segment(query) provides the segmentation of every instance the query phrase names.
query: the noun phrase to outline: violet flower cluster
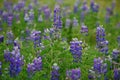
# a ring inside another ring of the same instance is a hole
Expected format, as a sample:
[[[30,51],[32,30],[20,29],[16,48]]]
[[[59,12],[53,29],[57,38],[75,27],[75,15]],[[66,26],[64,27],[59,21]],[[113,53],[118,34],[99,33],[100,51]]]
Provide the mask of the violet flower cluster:
[[[31,38],[34,44],[34,48],[39,47],[40,47],[41,39],[41,32],[39,31],[33,31],[31,34]]]
[[[119,59],[120,55],[120,51],[116,49],[114,49],[112,53],[112,57],[114,61],[115,60]]]
[[[4,40],[4,36],[2,34],[0,37],[0,42],[1,44]]]
[[[10,63],[9,69],[9,73],[11,77],[15,77],[15,76],[19,75],[20,71],[21,72],[23,64],[24,64],[24,60],[23,62],[24,58],[20,53],[20,48],[19,50],[18,46],[14,46],[14,48],[12,52],[8,51],[10,50],[6,50],[4,51],[4,55],[5,61],[6,61]]]
[[[42,70],[42,58],[40,57],[38,57],[34,59],[33,62],[28,64],[27,67],[28,77],[32,77],[35,73],[36,72]]]
[[[68,80],[79,80],[81,76],[81,72],[79,68],[78,69],[74,69],[66,71],[66,75]]]
[[[102,77],[103,76],[105,80],[107,79],[107,75],[106,74],[108,70],[107,65],[108,67],[107,63],[104,63],[102,59],[100,57],[98,58],[94,58],[94,64],[93,69],[90,69],[89,72],[88,77],[90,80],[97,79],[101,79]]]
[[[99,10],[99,5],[94,2],[94,0],[91,0],[90,7],[93,12],[98,12]]]
[[[72,54],[74,63],[75,62],[81,62],[82,56],[82,41],[78,41],[78,39],[72,39],[74,40],[70,42],[70,51]]]
[[[14,40],[14,36],[12,32],[12,31],[8,32],[7,33],[7,40],[6,44],[13,44]]]
[[[54,21],[53,19],[54,23],[55,24],[53,24],[56,29],[61,29],[62,27],[61,12],[60,8],[57,4],[57,6],[55,6],[54,11]]]
[[[52,67],[51,75],[51,79],[49,80],[59,80],[59,75],[60,77],[59,71],[59,67],[55,62]]]
[[[105,35],[105,29],[103,27],[99,26],[100,27],[97,27],[96,33],[96,37],[97,47],[100,52],[107,54],[108,52],[108,43],[109,43],[105,38],[106,33]]]
[[[120,80],[120,69],[114,69],[114,80]]]
[[[80,31],[82,34],[87,36],[88,34],[88,28],[85,24],[84,26],[84,22],[81,26],[81,31]]]

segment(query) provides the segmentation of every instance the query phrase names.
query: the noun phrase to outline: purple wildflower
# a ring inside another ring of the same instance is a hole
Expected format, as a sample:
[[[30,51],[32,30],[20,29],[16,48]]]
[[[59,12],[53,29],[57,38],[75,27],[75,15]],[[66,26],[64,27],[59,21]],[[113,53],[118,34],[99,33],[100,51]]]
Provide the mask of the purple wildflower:
[[[120,80],[120,70],[118,69],[114,69],[114,80]]]
[[[62,22],[61,17],[60,8],[57,4],[57,6],[55,6],[54,11],[54,24],[53,24],[56,29],[61,29],[62,27]]]
[[[88,35],[88,28],[85,24],[84,26],[84,22],[81,26],[81,31],[80,32],[84,35]]]
[[[82,54],[82,41],[78,41],[78,39],[74,39],[74,40],[70,42],[70,52],[71,52],[73,57],[73,61],[77,62],[81,62]]]
[[[59,75],[60,77],[59,71],[59,67],[55,62],[52,67],[51,78],[51,80],[59,80]]]
[[[40,47],[41,39],[41,32],[39,31],[33,31],[31,34],[31,39],[33,40],[34,44],[34,48],[39,47]]]
[[[23,58],[24,60],[24,57],[20,55],[20,51],[17,46],[13,48],[15,49],[11,52],[11,56],[9,62],[10,60],[10,66],[9,69],[11,78],[12,77],[17,76],[21,71],[21,67],[22,67],[24,63]]]
[[[1,44],[4,40],[4,36],[2,34],[0,37],[0,42]]]
[[[31,77],[35,74],[36,71],[38,71],[42,70],[42,58],[40,57],[36,58],[33,60],[33,63],[27,65],[27,68],[28,76]]]
[[[14,37],[12,31],[8,32],[7,33],[7,42],[5,43],[9,44],[12,44],[14,41]]]
[[[114,58],[115,60],[118,59],[119,55],[120,55],[120,51],[116,49],[114,49],[112,53],[113,60]]]
[[[80,69],[73,69],[66,72],[66,74],[68,79],[72,80],[76,80],[80,79],[81,75],[81,73]]]
[[[10,61],[11,53],[9,50],[9,49],[5,50],[4,51],[4,57],[5,61]]]
[[[109,43],[105,38],[106,33],[105,35],[105,29],[103,27],[99,26],[100,27],[97,27],[96,33],[96,37],[97,47],[99,50],[99,51],[107,54],[108,52],[108,43]]]

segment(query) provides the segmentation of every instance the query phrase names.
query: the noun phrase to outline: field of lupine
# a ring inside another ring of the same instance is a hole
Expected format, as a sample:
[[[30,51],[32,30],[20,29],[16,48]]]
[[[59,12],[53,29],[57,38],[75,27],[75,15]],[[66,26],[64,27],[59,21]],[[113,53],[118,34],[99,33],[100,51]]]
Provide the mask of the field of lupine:
[[[1,0],[0,7],[0,80],[120,80],[120,12],[120,8],[118,7],[120,0],[100,0],[104,3],[100,4],[99,2],[101,1],[93,0],[47,0],[18,0],[18,2],[13,0]],[[102,6],[106,4],[108,6]]]

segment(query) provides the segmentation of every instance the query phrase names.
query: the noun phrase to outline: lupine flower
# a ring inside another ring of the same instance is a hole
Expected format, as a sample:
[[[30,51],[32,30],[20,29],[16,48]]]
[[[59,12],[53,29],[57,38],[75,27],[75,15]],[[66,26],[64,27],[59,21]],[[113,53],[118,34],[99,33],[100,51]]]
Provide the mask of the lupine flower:
[[[78,3],[75,3],[74,6],[74,13],[77,13],[78,11]]]
[[[100,58],[95,58],[94,61],[94,68],[95,72],[97,72],[99,74],[103,73],[104,74],[108,73],[107,72],[107,64],[102,62],[104,61],[99,57]]]
[[[68,28],[69,28],[71,24],[71,20],[70,19],[66,19],[66,22],[65,27]]]
[[[33,31],[31,34],[31,39],[33,40],[34,44],[34,48],[38,47],[36,46],[40,47],[41,39],[41,35],[40,37],[41,33],[40,31]]]
[[[42,70],[42,58],[40,57],[36,58],[32,61],[34,62],[30,64],[30,62],[27,66],[27,68],[28,76],[31,77],[35,74],[36,71],[38,71]]]
[[[7,21],[8,25],[8,26],[12,26],[13,18],[13,16],[14,15],[10,14],[9,13]]]
[[[18,41],[16,39],[14,42],[14,47],[17,46],[18,48],[19,49],[20,49],[20,45]]]
[[[2,34],[0,37],[0,42],[1,44],[4,40],[4,36]]]
[[[104,78],[104,80],[108,79],[107,78],[107,75],[106,74],[108,70],[107,67],[107,63],[104,63],[102,59],[100,57],[98,58],[94,58],[94,63],[93,70],[89,70],[89,76],[88,74],[90,80],[91,79],[101,79],[102,75]]]
[[[70,42],[70,52],[71,52],[73,57],[73,61],[77,62],[81,62],[82,54],[82,41],[78,41],[78,39],[74,39],[74,40]]]
[[[59,67],[55,62],[52,67],[51,76],[51,80],[59,80],[59,75],[60,77],[59,71]]]
[[[115,60],[118,59],[119,55],[120,57],[120,51],[116,49],[114,49],[112,53],[113,60],[114,58]]]
[[[91,0],[91,2],[90,7],[93,12],[98,12],[99,8],[99,5],[94,2],[94,0]]]
[[[120,70],[116,69],[114,69],[114,80],[120,80]]]
[[[105,29],[103,27],[99,26],[98,28],[97,26],[96,35],[97,48],[98,48],[100,52],[102,52],[106,54],[108,53],[108,43],[109,43],[105,38]]]
[[[33,61],[34,65],[36,71],[40,71],[42,68],[42,58],[41,57],[37,57],[39,58],[35,58]]]
[[[84,26],[84,22],[81,26],[81,31],[80,32],[84,35],[88,35],[88,28],[85,24]]]
[[[57,5],[56,7],[55,5],[54,12],[54,24],[53,24],[56,29],[61,29],[62,27],[61,15],[60,11],[60,7]]]
[[[34,12],[32,8],[29,13],[29,20],[32,21],[34,20]]]
[[[5,50],[4,51],[4,57],[5,61],[10,61],[11,53],[9,50],[9,49]]]
[[[29,64],[31,63],[29,63],[27,66],[27,69],[28,77],[32,77],[34,75],[35,71],[34,63]]]
[[[81,72],[80,69],[73,69],[66,72],[66,74],[68,79],[73,80],[79,80],[81,76]]]
[[[7,33],[7,42],[5,43],[9,44],[12,44],[14,41],[14,37],[12,31],[8,32]]]
[[[2,75],[2,62],[0,62],[0,75]]]
[[[24,60],[24,57],[20,55],[20,51],[17,46],[15,47],[14,48],[14,49],[11,53],[12,56],[10,58],[10,66],[9,69],[11,78],[12,77],[16,76],[20,73],[21,69],[21,67],[22,67],[24,63],[23,58]]]
[[[73,22],[73,26],[76,27],[79,25],[78,20],[77,21],[76,17],[74,17]]]
[[[45,18],[47,21],[50,17],[50,13],[51,14],[50,10],[47,5],[43,10],[44,12]]]

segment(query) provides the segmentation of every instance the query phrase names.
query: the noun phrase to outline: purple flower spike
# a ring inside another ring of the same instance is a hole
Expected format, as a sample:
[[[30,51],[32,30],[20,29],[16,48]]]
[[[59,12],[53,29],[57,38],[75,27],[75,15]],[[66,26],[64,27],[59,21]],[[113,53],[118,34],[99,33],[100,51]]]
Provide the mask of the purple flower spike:
[[[120,70],[118,69],[114,69],[114,80],[120,80]]]
[[[0,37],[0,42],[1,44],[4,40],[4,36],[2,34]]]
[[[81,73],[80,69],[73,69],[66,72],[66,74],[68,79],[72,80],[76,80],[80,79],[81,75]]]
[[[75,62],[81,62],[82,54],[82,41],[78,41],[78,39],[74,39],[74,40],[70,42],[70,51],[72,54],[74,63]]]
[[[33,63],[27,65],[28,78],[29,76],[31,78],[35,73],[36,72],[42,70],[42,58],[40,57],[36,58],[33,60]]]
[[[114,49],[112,53],[113,60],[114,58],[115,60],[118,59],[119,55],[120,57],[120,51],[116,49]]]
[[[80,32],[84,35],[88,35],[88,27],[83,24],[82,23],[81,30]]]
[[[7,44],[12,44],[14,41],[14,37],[12,31],[8,32],[7,33]]]
[[[41,39],[41,32],[39,31],[33,31],[31,34],[31,39],[33,40],[34,44],[34,48],[39,47],[40,47]]]
[[[66,22],[65,27],[68,28],[69,28],[71,24],[71,20],[70,19],[66,19]]]
[[[109,43],[105,38],[106,33],[105,35],[105,29],[103,27],[99,26],[98,28],[97,26],[96,35],[97,48],[98,48],[100,52],[107,54],[108,52],[108,45]]]
[[[59,72],[59,68],[55,62],[52,67],[51,78],[51,80],[59,80],[59,76],[60,76]]]

